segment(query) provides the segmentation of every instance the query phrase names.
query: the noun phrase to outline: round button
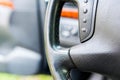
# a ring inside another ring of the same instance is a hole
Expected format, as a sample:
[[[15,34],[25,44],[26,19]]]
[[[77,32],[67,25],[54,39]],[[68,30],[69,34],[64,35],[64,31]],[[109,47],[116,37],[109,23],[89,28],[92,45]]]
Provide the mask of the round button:
[[[83,19],[83,23],[86,23],[88,21],[85,19]]]
[[[83,9],[83,13],[87,13],[89,11],[86,9],[87,8]]]
[[[82,32],[87,32],[86,28],[82,28]]]

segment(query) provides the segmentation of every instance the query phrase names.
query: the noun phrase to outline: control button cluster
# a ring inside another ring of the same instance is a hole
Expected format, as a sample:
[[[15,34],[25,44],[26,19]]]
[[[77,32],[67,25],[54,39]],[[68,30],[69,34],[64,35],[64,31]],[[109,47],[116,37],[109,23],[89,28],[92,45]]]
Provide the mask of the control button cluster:
[[[94,25],[95,14],[96,10],[95,12],[97,4],[97,2],[99,0],[79,0],[80,5],[79,9],[80,7],[79,11],[80,9],[79,13],[80,12],[79,16],[81,17],[79,19],[80,23],[79,27],[81,27],[79,29],[81,30],[79,30],[80,32],[79,31],[80,41],[83,42],[87,40],[91,37],[93,33]]]
[[[84,15],[87,14],[88,10],[89,9],[85,8],[84,7],[83,12]],[[84,26],[82,29],[82,32],[87,32],[86,28]],[[83,23],[87,23],[87,19],[85,17],[83,20]],[[88,0],[84,0],[84,4],[87,4],[88,2]]]

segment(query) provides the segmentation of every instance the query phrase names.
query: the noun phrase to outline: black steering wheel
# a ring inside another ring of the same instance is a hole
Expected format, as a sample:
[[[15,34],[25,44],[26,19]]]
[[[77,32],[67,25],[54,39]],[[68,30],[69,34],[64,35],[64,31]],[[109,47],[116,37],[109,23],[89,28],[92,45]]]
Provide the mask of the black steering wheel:
[[[114,80],[119,80],[120,78],[120,37],[119,32],[120,26],[120,4],[119,6],[120,0],[72,0],[51,0],[48,6],[46,15],[45,24],[45,29],[44,33],[45,41],[45,46],[48,63],[52,74],[55,80],[70,80],[70,78],[69,74],[71,69],[76,68],[76,67],[82,71],[87,72],[93,72],[108,76]],[[59,39],[59,22],[61,10],[65,2],[72,2],[76,4],[77,4],[79,12],[79,32],[80,44],[72,47],[70,48],[64,48],[60,46]]]

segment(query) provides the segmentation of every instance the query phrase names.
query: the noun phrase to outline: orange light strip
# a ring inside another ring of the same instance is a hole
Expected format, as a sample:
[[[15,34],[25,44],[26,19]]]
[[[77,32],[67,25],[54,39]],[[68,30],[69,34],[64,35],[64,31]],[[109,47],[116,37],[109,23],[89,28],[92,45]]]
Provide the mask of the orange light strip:
[[[78,9],[74,8],[63,8],[61,14],[62,17],[65,17],[78,19]]]
[[[0,5],[8,7],[12,9],[14,9],[14,6],[12,2],[10,1],[4,0],[0,0]]]

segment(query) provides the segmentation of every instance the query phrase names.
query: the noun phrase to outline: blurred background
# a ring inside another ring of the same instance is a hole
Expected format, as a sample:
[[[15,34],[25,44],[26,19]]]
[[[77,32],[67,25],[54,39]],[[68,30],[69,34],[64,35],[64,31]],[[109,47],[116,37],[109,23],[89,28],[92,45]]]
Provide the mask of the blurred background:
[[[0,80],[19,80],[17,79],[26,80],[32,80],[32,77],[34,77],[33,80],[49,80],[53,79],[49,76],[50,74],[46,61],[44,52],[43,37],[43,27],[44,23],[45,11],[47,3],[43,0],[42,1],[40,0],[0,0]],[[41,74],[45,74],[46,75],[43,75]]]

